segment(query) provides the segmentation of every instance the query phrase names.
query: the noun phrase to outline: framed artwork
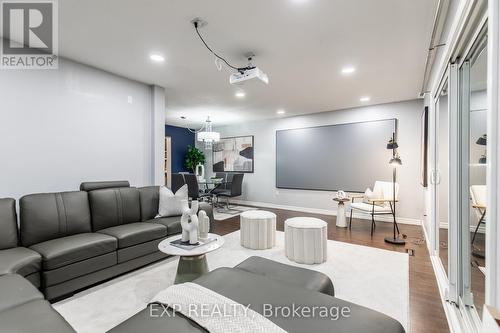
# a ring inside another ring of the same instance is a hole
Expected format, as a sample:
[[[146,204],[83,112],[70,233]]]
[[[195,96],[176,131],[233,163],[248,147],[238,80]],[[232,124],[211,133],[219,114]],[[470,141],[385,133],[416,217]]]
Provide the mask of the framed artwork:
[[[424,187],[428,187],[428,152],[429,148],[428,147],[429,133],[428,116],[429,118],[428,111],[428,107],[425,107],[422,115],[421,132],[421,185]]]
[[[238,137],[223,138],[213,144],[213,172],[233,172],[254,173],[254,136],[242,136]]]

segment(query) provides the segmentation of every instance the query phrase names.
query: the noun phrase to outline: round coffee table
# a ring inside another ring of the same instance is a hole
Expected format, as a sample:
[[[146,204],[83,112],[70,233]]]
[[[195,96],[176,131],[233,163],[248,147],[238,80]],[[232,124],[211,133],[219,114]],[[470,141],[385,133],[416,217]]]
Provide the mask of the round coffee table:
[[[168,238],[159,243],[158,248],[160,251],[168,255],[179,256],[179,261],[174,284],[177,284],[186,282],[190,282],[208,272],[208,266],[206,258],[206,253],[214,251],[220,248],[224,243],[224,238],[220,235],[209,233],[207,238],[215,238],[217,239],[209,243],[190,250],[186,250],[172,245],[170,243],[181,238],[180,234]]]

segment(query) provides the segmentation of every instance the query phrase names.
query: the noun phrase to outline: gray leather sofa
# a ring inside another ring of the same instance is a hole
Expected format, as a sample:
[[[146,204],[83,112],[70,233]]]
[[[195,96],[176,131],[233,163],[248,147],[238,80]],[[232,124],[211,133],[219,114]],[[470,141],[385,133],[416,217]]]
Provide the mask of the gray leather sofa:
[[[45,300],[40,291],[24,278],[16,274],[0,275],[0,331],[12,333],[30,333],[34,332],[41,333],[76,333],[73,329],[59,313],[53,309],[49,302]]]
[[[43,292],[48,300],[53,300],[119,275],[167,257],[157,249],[158,243],[165,238],[181,231],[180,216],[154,219],[157,214],[159,198],[159,187],[155,186],[139,188],[130,187],[127,181],[99,182],[81,183],[80,191],[53,193],[31,194],[20,198],[20,232],[18,233],[15,203],[14,199],[0,199],[0,225],[2,229],[0,236],[0,274],[18,274],[25,277]],[[213,221],[212,207],[207,204],[201,204],[199,208],[206,211]]]
[[[39,272],[41,267],[41,256],[36,252],[28,248],[19,246],[16,210],[15,205],[15,200],[10,198],[0,199],[0,275],[9,274],[18,274],[24,277],[37,287],[40,287],[40,276]]]

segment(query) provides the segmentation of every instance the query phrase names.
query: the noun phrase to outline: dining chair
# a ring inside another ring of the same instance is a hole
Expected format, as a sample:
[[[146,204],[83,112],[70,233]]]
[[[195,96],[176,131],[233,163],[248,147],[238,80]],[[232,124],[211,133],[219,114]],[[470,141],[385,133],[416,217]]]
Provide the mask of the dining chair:
[[[217,193],[217,197],[221,197],[226,198],[226,204],[225,206],[227,211],[231,210],[229,204],[229,198],[237,197],[242,195],[242,186],[244,174],[242,173],[231,173],[229,178],[231,180],[226,183],[226,189],[222,190]]]

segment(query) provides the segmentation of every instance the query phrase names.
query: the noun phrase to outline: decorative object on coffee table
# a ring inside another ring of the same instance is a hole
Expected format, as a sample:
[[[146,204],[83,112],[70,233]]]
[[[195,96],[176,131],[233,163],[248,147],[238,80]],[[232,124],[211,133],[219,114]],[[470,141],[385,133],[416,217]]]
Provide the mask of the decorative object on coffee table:
[[[210,220],[205,211],[201,210],[198,214],[198,238],[203,241],[207,239],[208,239],[208,235],[210,227]]]
[[[296,217],[285,220],[285,252],[288,259],[295,262],[303,264],[317,264],[325,262],[327,258],[327,223],[324,221],[316,218],[306,217]]]
[[[259,210],[244,211],[240,216],[241,246],[252,249],[268,249],[275,246],[276,238],[276,214],[267,211]]]
[[[199,204],[198,201],[192,201],[190,209],[187,200],[183,200],[183,213],[181,218],[182,234],[182,239],[181,237],[183,243],[188,243],[194,245],[198,243],[198,216],[195,214],[197,213]]]
[[[208,239],[213,239],[215,240],[206,244],[198,246],[188,250],[176,246],[171,244],[180,238],[179,235],[172,236],[164,240],[158,245],[158,249],[162,252],[169,255],[180,256],[175,279],[175,284],[193,281],[195,279],[208,272],[208,266],[205,254],[221,248],[224,243],[224,238],[220,235],[208,233]]]

